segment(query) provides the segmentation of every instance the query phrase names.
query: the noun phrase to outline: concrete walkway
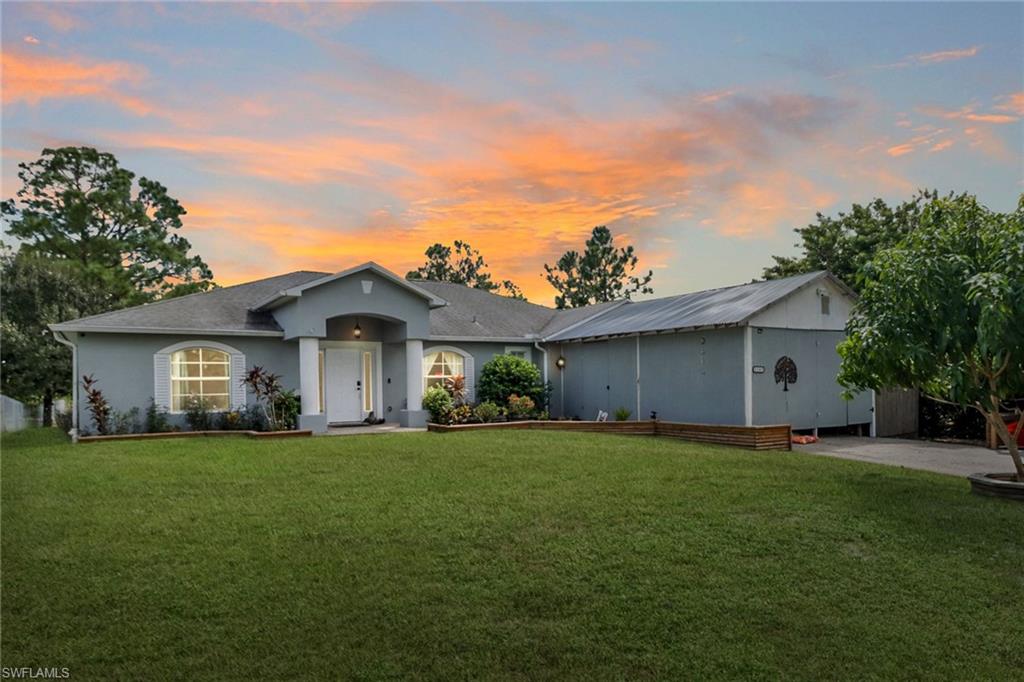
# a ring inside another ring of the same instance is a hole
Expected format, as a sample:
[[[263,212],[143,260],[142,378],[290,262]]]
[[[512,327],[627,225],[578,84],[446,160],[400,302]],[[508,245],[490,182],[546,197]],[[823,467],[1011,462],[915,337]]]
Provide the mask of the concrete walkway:
[[[391,423],[383,423],[385,424],[369,425],[335,426],[329,426],[327,433],[322,435],[334,436],[363,435],[391,433],[403,433],[426,432],[427,428],[415,428],[401,427],[397,424]]]
[[[807,445],[793,445],[794,451],[917,469],[960,476],[983,472],[1013,472],[1013,463],[1005,451],[998,452],[978,446],[939,443],[906,439],[836,436],[823,438],[820,442]]]

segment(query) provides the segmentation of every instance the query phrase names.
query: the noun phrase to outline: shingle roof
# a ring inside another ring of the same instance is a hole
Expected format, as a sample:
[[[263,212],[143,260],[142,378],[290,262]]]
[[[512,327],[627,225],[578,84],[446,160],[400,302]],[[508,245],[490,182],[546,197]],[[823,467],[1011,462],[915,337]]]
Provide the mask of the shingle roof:
[[[597,337],[701,327],[737,325],[763,309],[817,279],[830,276],[821,271],[787,278],[642,301],[617,301],[562,311],[460,285],[442,282],[416,281],[416,286],[449,304],[430,311],[431,336],[470,339],[563,341]],[[152,333],[170,333],[180,331],[234,334],[278,334],[282,333],[271,312],[251,310],[281,292],[328,276],[328,272],[298,271],[278,276],[51,325],[57,331],[110,331]]]
[[[550,308],[516,299],[500,296],[459,284],[430,281],[417,281],[416,285],[447,301],[450,305],[430,311],[431,335],[441,337],[491,338],[499,339],[523,338],[537,335],[552,318],[556,311]]]
[[[306,271],[297,271],[274,277],[123,309],[53,325],[56,330],[104,331],[127,330],[156,333],[178,330],[235,333],[280,333],[281,329],[271,314],[266,312],[254,312],[249,309],[278,291],[323,277],[327,273]]]
[[[739,325],[755,314],[806,285],[828,275],[823,270],[787,278],[696,292],[664,298],[624,303],[580,325],[546,336],[546,340],[561,341],[627,334],[721,326]]]

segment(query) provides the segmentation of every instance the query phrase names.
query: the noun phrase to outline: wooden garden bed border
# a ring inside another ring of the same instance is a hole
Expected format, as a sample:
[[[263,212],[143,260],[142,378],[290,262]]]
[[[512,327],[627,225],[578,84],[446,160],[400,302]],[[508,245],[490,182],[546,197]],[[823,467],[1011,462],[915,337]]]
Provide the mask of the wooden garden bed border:
[[[551,421],[522,421],[475,424],[445,425],[429,423],[427,430],[440,433],[474,430],[509,429],[556,430],[643,435],[668,436],[690,441],[727,445],[754,450],[791,450],[791,425],[746,426],[682,423],[655,420],[612,422],[582,421]]]
[[[79,436],[76,442],[83,443],[129,440],[142,440],[166,438],[241,436],[258,439],[267,438],[283,438],[312,436],[312,430],[304,430],[272,431],[265,432],[246,430],[215,430],[170,432],[89,436]]]

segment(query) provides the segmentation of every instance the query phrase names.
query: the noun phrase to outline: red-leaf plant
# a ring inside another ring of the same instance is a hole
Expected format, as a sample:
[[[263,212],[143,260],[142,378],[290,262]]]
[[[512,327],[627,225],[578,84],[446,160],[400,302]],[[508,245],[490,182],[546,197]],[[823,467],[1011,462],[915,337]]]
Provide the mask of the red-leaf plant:
[[[97,381],[92,374],[84,375],[82,379],[82,384],[86,394],[87,408],[92,416],[98,435],[107,435],[109,431],[111,408],[107,400],[100,390],[96,387]]]

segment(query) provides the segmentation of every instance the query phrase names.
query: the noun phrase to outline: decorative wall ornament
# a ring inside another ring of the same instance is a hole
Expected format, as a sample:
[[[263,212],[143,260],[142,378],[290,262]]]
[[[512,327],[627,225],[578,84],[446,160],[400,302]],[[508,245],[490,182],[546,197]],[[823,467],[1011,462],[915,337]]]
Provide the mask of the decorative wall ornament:
[[[783,383],[783,391],[788,391],[788,385],[797,383],[798,376],[797,367],[794,361],[789,356],[783,356],[776,362],[774,371],[775,383]]]

